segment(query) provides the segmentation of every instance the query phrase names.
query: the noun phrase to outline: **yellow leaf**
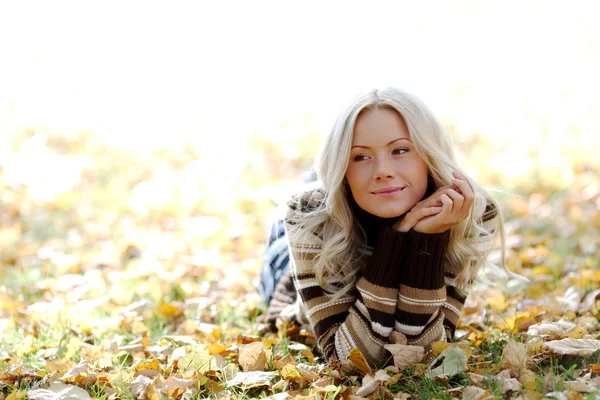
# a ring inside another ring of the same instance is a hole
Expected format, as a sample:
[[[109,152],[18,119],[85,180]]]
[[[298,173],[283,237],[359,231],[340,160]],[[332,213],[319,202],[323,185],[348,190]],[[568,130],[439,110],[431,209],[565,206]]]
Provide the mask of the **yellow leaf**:
[[[158,370],[159,372],[160,368],[159,363],[157,359],[154,359],[153,361],[146,363],[141,363],[135,367],[136,372],[137,372],[148,369],[153,370]]]
[[[196,370],[200,373],[205,373],[218,368],[217,363],[217,359],[212,355],[205,351],[198,351],[187,354],[178,361],[178,366],[183,370]]]
[[[221,345],[217,343],[213,343],[206,347],[206,350],[212,355],[221,353],[229,348],[229,346],[223,345]]]
[[[27,392],[25,391],[16,391],[10,394],[9,394],[6,400],[21,400],[26,398],[27,396]]]
[[[355,367],[365,375],[371,373],[372,371],[365,358],[361,351],[357,348],[353,348],[350,352],[348,359],[353,363]]]
[[[513,314],[503,317],[501,321],[497,322],[497,327],[500,329],[513,331],[515,329],[515,325],[518,329],[517,320],[520,318],[530,318],[530,312],[517,312]]]
[[[574,327],[568,330],[560,336],[562,337],[560,338],[565,338],[580,339],[584,337],[587,333],[586,329],[580,326],[574,326]]]
[[[452,343],[446,342],[441,342],[433,342],[430,344],[432,351],[431,356],[436,357],[440,354],[446,349],[451,346],[454,345],[466,351],[467,359],[471,357],[472,353],[471,346],[463,343],[459,344]]]
[[[283,367],[280,371],[281,377],[286,380],[300,380],[302,377],[296,368],[293,364],[287,364],[283,366]]]
[[[527,369],[522,371],[520,376],[519,377],[519,381],[523,386],[526,389],[534,392],[537,386],[537,377],[535,373],[530,370]]]
[[[300,353],[305,357],[306,357],[309,363],[313,363],[315,360],[314,354],[309,350],[304,350]]]
[[[171,305],[165,302],[163,302],[160,307],[159,309],[159,313],[165,317],[167,318],[174,319],[182,315],[183,313],[179,307]]]
[[[534,277],[546,275],[552,275],[553,271],[549,268],[546,266],[540,265],[542,266],[537,266],[532,268],[531,271],[531,276]]]
[[[494,289],[490,289],[487,295],[484,297],[487,302],[489,307],[493,310],[498,311],[503,311],[507,308],[508,304],[507,305],[506,299],[503,293],[499,290]]]
[[[71,368],[73,367],[74,363],[70,361],[64,361],[58,360],[52,361],[48,360],[50,361],[46,361],[46,370],[49,372],[57,371],[61,374],[63,374]]]

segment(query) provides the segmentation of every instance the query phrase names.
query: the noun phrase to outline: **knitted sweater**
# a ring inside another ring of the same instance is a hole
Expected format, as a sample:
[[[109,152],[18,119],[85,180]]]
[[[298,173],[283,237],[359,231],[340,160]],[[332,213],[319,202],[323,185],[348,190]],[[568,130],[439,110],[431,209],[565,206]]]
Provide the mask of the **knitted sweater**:
[[[306,232],[289,236],[289,230],[302,221],[302,215],[322,207],[324,193],[317,189],[294,197],[288,203],[289,208],[285,220],[291,255],[293,279],[307,318],[314,331],[319,346],[327,360],[345,360],[355,346],[361,351],[371,365],[388,358],[389,354],[384,347],[394,329],[407,337],[409,344],[423,346],[437,340],[444,341],[453,336],[465,299],[455,288],[456,271],[445,270],[445,256],[449,238],[449,231],[439,234],[425,234],[414,231],[404,232],[395,231],[384,220],[377,224],[363,216],[362,222],[371,246],[367,247],[360,277],[356,280],[356,287],[341,298],[334,300],[317,282],[314,271],[317,258],[324,246],[320,232]],[[488,206],[482,218],[489,233],[480,236],[481,250],[490,246],[497,213],[495,208]],[[331,288],[341,285],[339,281],[329,280],[327,286]],[[291,282],[281,282],[286,287]]]

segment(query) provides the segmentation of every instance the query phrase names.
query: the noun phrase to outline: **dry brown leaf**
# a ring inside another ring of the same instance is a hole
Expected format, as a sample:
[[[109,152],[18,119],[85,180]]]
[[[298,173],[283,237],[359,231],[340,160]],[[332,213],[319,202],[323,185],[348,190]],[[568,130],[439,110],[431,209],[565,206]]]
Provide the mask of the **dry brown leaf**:
[[[464,400],[490,400],[494,398],[489,391],[478,387],[472,386],[468,386],[463,389],[462,398]]]
[[[532,358],[529,347],[525,344],[511,340],[504,348],[502,354],[500,365],[501,368],[509,370],[512,374],[516,376],[520,374],[520,372],[528,368],[533,365]]]
[[[351,361],[354,366],[365,375],[369,374],[372,371],[369,365],[361,351],[357,348],[353,348],[350,352],[349,357],[348,355],[348,360]]]
[[[387,344],[383,346],[391,353],[394,359],[394,365],[401,370],[403,370],[421,361],[425,353],[425,349],[420,346],[416,346],[397,344]]]
[[[496,376],[496,380],[500,383],[500,393],[505,394],[508,392],[512,391],[516,392],[521,390],[522,386],[520,382],[516,379],[510,377],[510,372],[507,370],[503,370]]]
[[[407,345],[408,341],[406,337],[403,333],[394,330],[390,336],[390,343],[395,344],[400,344]]]
[[[295,366],[298,371],[302,376],[302,378],[309,382],[313,382],[318,379],[319,379],[319,369],[317,366],[313,366],[305,363],[300,363]]]
[[[564,381],[564,384],[567,389],[570,390],[582,393],[597,393],[599,389],[589,382],[588,382],[581,378],[576,379],[578,380],[572,381]]]
[[[564,339],[552,341],[545,343],[543,347],[549,349],[556,354],[567,355],[571,355],[585,357],[591,356],[600,349],[600,340],[584,339],[575,339],[568,338]]]
[[[467,371],[467,375],[472,385],[480,388],[484,388],[487,387],[488,377],[479,374],[468,372]]]
[[[252,342],[248,344],[243,344],[238,346],[238,362],[242,368],[243,372],[256,371],[264,371],[266,365],[267,359],[265,353],[265,349],[261,342]]]

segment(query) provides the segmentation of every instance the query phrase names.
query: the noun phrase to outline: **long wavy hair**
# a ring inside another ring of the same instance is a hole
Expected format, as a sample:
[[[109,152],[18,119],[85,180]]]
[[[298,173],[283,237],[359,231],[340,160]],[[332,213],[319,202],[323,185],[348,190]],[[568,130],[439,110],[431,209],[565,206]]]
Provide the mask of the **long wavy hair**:
[[[445,270],[454,272],[456,287],[464,293],[476,276],[478,269],[484,264],[492,245],[482,249],[479,245],[482,237],[500,234],[504,250],[504,231],[498,205],[492,197],[457,165],[449,134],[430,110],[421,100],[413,95],[395,88],[373,89],[361,94],[353,99],[338,117],[333,128],[322,144],[317,156],[315,169],[325,195],[321,206],[302,216],[302,221],[289,233],[291,238],[311,232],[319,232],[323,242],[322,250],[316,261],[315,272],[319,285],[336,298],[344,296],[354,287],[365,256],[366,246],[366,237],[355,218],[348,200],[349,192],[345,177],[350,157],[355,124],[358,116],[364,110],[376,108],[387,108],[395,110],[402,116],[408,128],[411,140],[417,152],[427,165],[428,173],[436,188],[451,184],[453,170],[463,174],[475,192],[475,201],[468,218],[451,228],[450,241],[447,249]],[[488,230],[484,228],[481,218],[488,204],[494,206],[498,215],[496,228]]]

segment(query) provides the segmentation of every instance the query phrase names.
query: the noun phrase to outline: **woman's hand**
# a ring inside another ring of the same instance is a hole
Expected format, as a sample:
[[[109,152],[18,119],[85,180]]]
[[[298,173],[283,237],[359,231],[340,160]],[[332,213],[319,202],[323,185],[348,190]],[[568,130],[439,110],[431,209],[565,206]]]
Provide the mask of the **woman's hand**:
[[[396,223],[392,228],[405,232],[411,229],[424,233],[441,233],[451,228],[466,219],[474,202],[475,196],[472,189],[464,177],[457,172],[453,172],[454,178],[451,185],[438,188],[432,195],[418,203],[406,214],[404,218]]]

